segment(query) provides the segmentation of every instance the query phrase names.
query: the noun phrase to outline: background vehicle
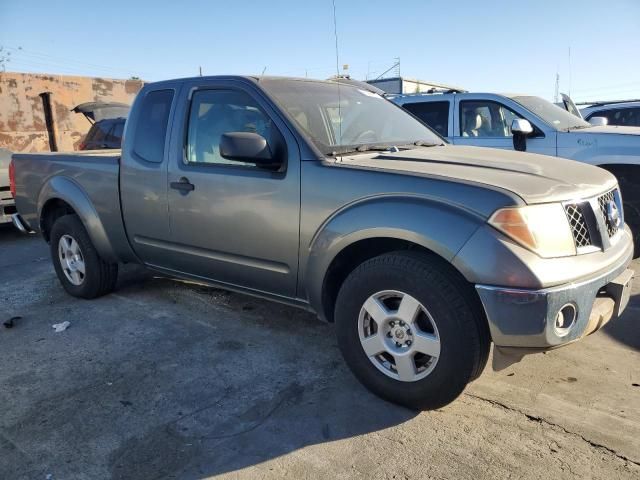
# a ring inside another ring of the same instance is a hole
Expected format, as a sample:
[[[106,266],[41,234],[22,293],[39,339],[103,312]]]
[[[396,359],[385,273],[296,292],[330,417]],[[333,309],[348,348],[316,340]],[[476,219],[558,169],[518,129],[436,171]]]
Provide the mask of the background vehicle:
[[[587,107],[582,108],[581,112],[584,118],[588,121],[594,117],[605,117],[608,121],[608,125],[614,125],[640,127],[640,99],[633,101],[625,101],[603,102],[594,103]]]
[[[8,171],[11,158],[11,152],[3,148],[0,148],[0,223],[11,223],[11,215],[16,213],[15,202],[10,190],[9,173]]]
[[[498,355],[521,355],[567,344],[595,331],[626,308],[633,272],[627,269],[633,250],[615,178],[604,170],[583,164],[536,155],[469,147],[450,147],[420,122],[373,91],[343,83],[262,77],[198,77],[146,85],[135,100],[127,125],[121,157],[107,152],[13,155],[18,214],[13,217],[19,229],[39,231],[49,243],[57,276],[69,294],[88,299],[110,292],[115,286],[119,262],[138,262],[160,272],[280,301],[316,312],[322,318],[335,323],[340,350],[356,376],[378,396],[415,408],[436,408],[452,401],[484,369],[492,340]]]
[[[636,249],[640,253],[640,129],[617,126],[594,126],[563,109],[539,97],[523,95],[507,95],[458,91],[452,92],[395,96],[391,99],[412,113],[453,144],[517,150],[567,158],[599,166],[614,174],[618,179],[623,197],[627,222],[634,233]]]
[[[130,107],[125,104],[117,102],[87,102],[74,107],[73,112],[82,113],[89,121],[92,125],[86,136],[77,149],[81,150],[116,149],[120,149],[125,123]]]

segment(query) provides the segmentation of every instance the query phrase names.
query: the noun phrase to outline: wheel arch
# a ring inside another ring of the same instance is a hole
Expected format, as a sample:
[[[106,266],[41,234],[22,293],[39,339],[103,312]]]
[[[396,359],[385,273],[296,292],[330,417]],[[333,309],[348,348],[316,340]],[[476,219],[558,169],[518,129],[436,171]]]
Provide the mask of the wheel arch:
[[[50,239],[50,232],[55,220],[66,214],[76,214],[80,219],[100,256],[106,260],[118,261],[106,231],[97,212],[93,206],[89,198],[79,185],[65,177],[54,177],[43,186],[38,198],[39,224],[43,236],[48,243]]]
[[[310,304],[322,319],[332,322],[336,297],[342,283],[353,269],[366,260],[385,253],[402,250],[413,250],[436,256],[464,279],[463,275],[450,263],[456,254],[484,221],[476,215],[454,205],[420,198],[379,198],[372,201],[357,204],[340,212],[325,223],[315,236],[309,248],[308,260],[301,276]]]

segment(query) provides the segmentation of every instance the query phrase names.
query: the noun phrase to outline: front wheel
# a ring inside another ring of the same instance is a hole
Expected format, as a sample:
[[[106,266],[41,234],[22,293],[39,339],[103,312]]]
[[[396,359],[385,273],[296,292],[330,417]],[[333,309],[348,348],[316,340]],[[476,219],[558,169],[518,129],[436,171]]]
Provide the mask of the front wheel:
[[[50,238],[50,247],[52,259],[56,273],[65,290],[72,296],[88,299],[96,298],[111,292],[115,287],[118,271],[118,265],[104,260],[100,257],[91,240],[84,226],[77,215],[66,215],[57,219],[52,228]]]
[[[335,316],[339,346],[346,361],[356,376],[368,389],[387,400],[415,409],[435,409],[448,404],[459,396],[467,384],[479,375],[486,364],[489,351],[489,336],[482,316],[468,292],[468,287],[445,262],[434,256],[416,252],[394,252],[368,260],[353,271],[341,287],[336,304]]]

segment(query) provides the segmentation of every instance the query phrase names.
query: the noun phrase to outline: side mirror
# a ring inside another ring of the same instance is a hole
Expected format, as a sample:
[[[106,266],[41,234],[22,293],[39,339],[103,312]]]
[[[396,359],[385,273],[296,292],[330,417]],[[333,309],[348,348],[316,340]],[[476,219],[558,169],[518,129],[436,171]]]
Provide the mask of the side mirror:
[[[607,126],[608,124],[608,120],[606,117],[602,117],[594,116],[589,119],[589,123],[594,126]]]
[[[275,162],[270,148],[265,138],[258,134],[249,132],[229,132],[222,135],[219,147],[220,155],[225,159],[249,163],[254,163],[259,166],[272,166]]]
[[[511,130],[514,135],[518,134],[527,135],[531,134],[533,132],[533,128],[529,121],[525,119],[514,119],[511,126]]]
[[[529,134],[533,133],[533,128],[529,121],[525,119],[513,119],[511,127],[511,131],[513,135],[513,146],[516,151],[526,151],[526,139]]]

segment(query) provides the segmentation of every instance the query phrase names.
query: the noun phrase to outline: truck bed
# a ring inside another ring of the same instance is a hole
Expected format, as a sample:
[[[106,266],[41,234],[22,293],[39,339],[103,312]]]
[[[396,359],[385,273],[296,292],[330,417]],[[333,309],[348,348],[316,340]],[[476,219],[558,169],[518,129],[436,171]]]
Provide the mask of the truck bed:
[[[41,153],[31,154],[16,154],[12,156],[15,168],[16,192],[16,206],[23,220],[36,232],[40,231],[40,219],[44,206],[44,198],[52,198],[51,191],[56,192],[55,198],[65,199],[77,212],[82,218],[91,219],[93,214],[97,215],[105,233],[107,242],[113,246],[127,241],[121,214],[119,191],[119,172],[120,150],[96,150],[94,151]]]

